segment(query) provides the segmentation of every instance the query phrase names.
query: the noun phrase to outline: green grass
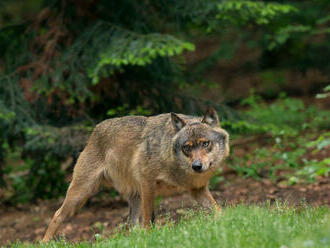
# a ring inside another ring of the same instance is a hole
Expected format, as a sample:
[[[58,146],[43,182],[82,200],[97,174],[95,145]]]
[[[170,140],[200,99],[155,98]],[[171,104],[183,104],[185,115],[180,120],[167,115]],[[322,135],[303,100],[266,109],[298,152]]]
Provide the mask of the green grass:
[[[298,247],[330,247],[330,207],[315,208],[309,207],[302,207],[298,209],[288,207],[282,204],[275,204],[275,206],[246,206],[242,205],[224,208],[221,216],[217,218],[212,214],[204,214],[201,212],[197,214],[189,214],[185,217],[177,224],[169,223],[165,226],[152,228],[149,232],[139,228],[135,228],[129,232],[123,233],[119,233],[109,238],[104,238],[100,237],[93,243],[85,243],[74,244],[64,241],[52,242],[45,244],[40,244],[41,247],[121,247],[161,247],[165,248],[174,247],[224,247],[237,248],[247,247],[251,248],[256,247],[277,247],[281,248]],[[29,244],[16,244],[15,247],[35,247],[40,245]]]

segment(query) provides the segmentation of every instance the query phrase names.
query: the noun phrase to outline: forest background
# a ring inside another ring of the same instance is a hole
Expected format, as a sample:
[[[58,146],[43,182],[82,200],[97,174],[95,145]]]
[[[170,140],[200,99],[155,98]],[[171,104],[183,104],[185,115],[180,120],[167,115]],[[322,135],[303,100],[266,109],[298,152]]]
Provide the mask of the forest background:
[[[330,2],[324,0],[300,1],[264,1],[168,0],[143,1],[129,0],[118,1],[32,0],[22,1],[2,0],[0,4],[0,203],[13,205],[60,197],[64,195],[76,160],[94,126],[103,119],[126,115],[152,115],[170,111],[188,114],[200,115],[207,106],[215,107],[221,118],[221,125],[232,135],[232,155],[227,164],[227,169],[239,177],[259,179],[266,178],[288,186],[303,183],[315,183],[329,176],[330,168],[329,146],[330,142],[330,113],[329,109],[330,73]],[[212,179],[211,188],[225,180],[221,172]]]

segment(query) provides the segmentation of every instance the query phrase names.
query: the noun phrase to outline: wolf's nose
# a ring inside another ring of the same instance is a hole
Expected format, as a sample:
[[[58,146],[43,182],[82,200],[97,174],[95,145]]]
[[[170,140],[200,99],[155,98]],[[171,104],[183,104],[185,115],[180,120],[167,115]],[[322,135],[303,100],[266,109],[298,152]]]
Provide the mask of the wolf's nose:
[[[199,161],[194,161],[192,164],[192,169],[197,172],[201,172],[203,164]]]

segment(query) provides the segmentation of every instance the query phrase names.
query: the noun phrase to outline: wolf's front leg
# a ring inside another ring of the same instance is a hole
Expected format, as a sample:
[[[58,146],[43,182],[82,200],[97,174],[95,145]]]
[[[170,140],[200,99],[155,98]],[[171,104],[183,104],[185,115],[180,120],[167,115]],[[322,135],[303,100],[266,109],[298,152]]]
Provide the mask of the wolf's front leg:
[[[155,185],[152,183],[148,182],[148,183],[145,182],[141,184],[141,188],[142,214],[142,221],[143,227],[148,228],[150,227],[152,219],[153,219],[154,204],[155,192]]]
[[[139,219],[141,211],[141,198],[139,194],[138,193],[134,193],[132,194],[131,194],[128,200],[129,206],[129,221],[132,226],[136,225],[139,221]]]
[[[205,208],[209,208],[215,207],[218,212],[220,212],[220,207],[215,200],[210,192],[208,188],[208,186],[207,186],[200,188],[191,190],[191,194],[194,199]]]

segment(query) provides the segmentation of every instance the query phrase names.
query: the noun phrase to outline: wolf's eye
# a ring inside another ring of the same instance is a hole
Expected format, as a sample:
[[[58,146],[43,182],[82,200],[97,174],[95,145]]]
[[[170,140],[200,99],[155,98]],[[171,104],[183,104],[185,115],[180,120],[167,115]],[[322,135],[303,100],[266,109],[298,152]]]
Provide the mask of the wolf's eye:
[[[202,144],[203,147],[208,147],[210,143],[209,141],[203,141]]]
[[[189,145],[184,145],[183,147],[183,151],[186,152],[190,152],[191,150],[191,146]]]

